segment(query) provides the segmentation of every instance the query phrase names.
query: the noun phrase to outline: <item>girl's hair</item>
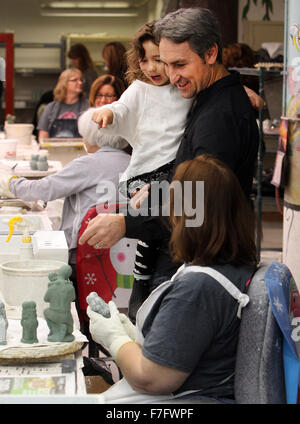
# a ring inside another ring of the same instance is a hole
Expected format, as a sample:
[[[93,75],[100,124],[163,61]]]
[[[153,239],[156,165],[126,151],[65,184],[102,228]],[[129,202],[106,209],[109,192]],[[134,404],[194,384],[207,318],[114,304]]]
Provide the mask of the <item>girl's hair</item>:
[[[144,25],[138,30],[134,36],[129,49],[126,54],[127,59],[128,69],[126,75],[127,80],[129,84],[137,79],[148,83],[148,80],[143,73],[140,68],[140,62],[145,56],[145,51],[143,47],[143,43],[149,40],[157,45],[159,44],[155,41],[154,32],[155,20]]]
[[[89,104],[91,108],[95,105],[95,101],[96,95],[101,87],[105,85],[111,85],[114,89],[117,99],[119,99],[121,95],[125,90],[125,87],[122,81],[117,77],[109,74],[105,74],[97,78],[93,83],[90,90],[89,100]]]
[[[172,181],[180,181],[183,193],[181,203],[182,211],[181,216],[175,216],[174,212],[176,199],[176,190],[171,189],[170,204],[170,220],[172,228],[172,233],[170,241],[170,248],[174,261],[183,262],[206,266],[217,264],[230,264],[234,265],[249,264],[256,264],[255,225],[254,214],[236,176],[227,165],[210,155],[200,155],[194,159],[181,163],[176,170]],[[186,226],[186,220],[192,218],[186,216],[184,206],[187,200],[192,201],[192,207],[195,209],[197,192],[196,187],[196,181],[204,181],[204,220],[202,225],[196,227]],[[183,186],[185,181],[192,182],[192,192]],[[185,200],[185,196],[189,196],[193,199]]]
[[[83,72],[87,70],[89,68],[94,68],[93,62],[87,49],[83,44],[77,43],[79,44],[76,44],[72,45],[68,53],[68,57],[72,59],[79,59],[79,61],[78,68]]]
[[[67,83],[70,78],[75,74],[79,75],[80,78],[82,78],[82,74],[80,70],[76,68],[69,68],[65,70],[60,74],[57,84],[53,92],[54,96],[54,100],[57,100],[62,102],[66,99],[67,91]],[[80,97],[82,94],[81,92]]]
[[[107,70],[108,74],[114,75],[123,80],[125,79],[125,75],[127,68],[126,57],[126,48],[122,43],[115,41],[116,42],[111,42],[105,45],[102,50],[102,56],[107,66]]]

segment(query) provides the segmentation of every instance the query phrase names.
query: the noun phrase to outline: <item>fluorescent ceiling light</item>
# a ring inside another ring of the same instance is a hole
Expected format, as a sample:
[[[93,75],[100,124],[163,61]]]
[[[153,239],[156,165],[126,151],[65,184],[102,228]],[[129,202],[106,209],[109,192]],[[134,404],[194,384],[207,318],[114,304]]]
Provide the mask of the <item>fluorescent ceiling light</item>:
[[[41,9],[41,16],[56,17],[137,17],[138,13],[135,11],[132,12],[128,11],[121,12],[113,11],[104,11],[102,8],[102,11],[80,10],[73,9],[57,10],[49,9],[45,10]]]
[[[94,1],[89,1],[85,2],[81,1],[51,1],[47,3],[41,3],[41,8],[55,8],[53,9],[70,8],[89,9],[89,8],[93,9],[120,8],[127,8],[131,6],[132,5],[128,2],[124,1],[113,1],[109,2],[109,1],[104,2]]]
[[[56,17],[109,17],[113,18],[118,17],[136,17],[139,15],[136,13],[107,13],[95,12],[91,13],[75,12],[65,13],[67,12],[52,12],[54,13],[47,12],[43,12],[42,11],[41,16]]]

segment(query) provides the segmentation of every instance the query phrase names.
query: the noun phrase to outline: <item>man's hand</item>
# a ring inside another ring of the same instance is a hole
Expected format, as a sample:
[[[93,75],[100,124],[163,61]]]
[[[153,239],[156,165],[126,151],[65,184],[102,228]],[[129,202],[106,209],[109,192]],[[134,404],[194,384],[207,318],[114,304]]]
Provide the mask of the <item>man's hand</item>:
[[[263,108],[264,104],[265,103],[263,98],[261,97],[251,89],[246,86],[244,86],[244,88],[248,96],[252,106],[253,107],[259,110]]]
[[[125,236],[126,228],[124,216],[121,214],[99,214],[94,218],[90,221],[86,229],[82,235],[79,240],[80,246],[86,242],[95,248],[110,248],[118,242],[122,238]]]
[[[109,109],[104,108],[104,109],[97,110],[93,113],[92,118],[93,121],[98,124],[98,128],[104,128],[108,125],[112,124],[113,120],[113,112]]]

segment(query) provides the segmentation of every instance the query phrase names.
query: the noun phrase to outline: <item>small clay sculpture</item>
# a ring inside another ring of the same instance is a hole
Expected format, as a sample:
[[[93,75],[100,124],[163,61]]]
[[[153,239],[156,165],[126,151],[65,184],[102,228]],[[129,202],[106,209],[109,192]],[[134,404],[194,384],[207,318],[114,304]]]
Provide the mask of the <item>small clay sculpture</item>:
[[[8,321],[6,317],[6,315],[5,306],[3,302],[0,302],[0,345],[6,345],[7,343],[7,339],[6,335],[7,333]]]
[[[107,318],[111,317],[110,316],[110,311],[108,306],[106,302],[100,297],[98,295],[96,292],[91,292],[86,298],[86,300],[89,305],[93,311],[98,313]]]
[[[50,273],[48,276],[50,280],[47,291],[44,297],[44,301],[50,303],[50,307],[44,310],[44,315],[50,331],[48,335],[48,341],[53,342],[71,342],[74,340],[73,331],[73,318],[71,312],[71,302],[74,301],[76,296],[74,287],[69,278],[72,272],[72,268],[68,265],[64,265],[59,270],[56,277],[54,273]]]
[[[37,335],[37,331],[38,323],[36,309],[36,303],[33,301],[27,301],[22,303],[22,314],[21,323],[23,330],[21,342],[30,344],[38,342]]]
[[[31,157],[31,159],[29,163],[30,165],[30,169],[32,170],[36,170],[38,169],[38,165],[39,155],[37,154],[32,154]]]
[[[37,163],[37,169],[41,171],[48,171],[49,166],[48,165],[47,157],[44,155],[40,155]]]

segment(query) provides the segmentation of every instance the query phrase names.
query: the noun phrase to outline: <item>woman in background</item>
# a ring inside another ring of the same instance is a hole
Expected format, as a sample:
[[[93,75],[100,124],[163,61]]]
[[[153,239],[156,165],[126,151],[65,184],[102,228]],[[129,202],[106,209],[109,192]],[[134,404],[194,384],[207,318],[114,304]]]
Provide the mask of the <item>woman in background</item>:
[[[102,52],[102,56],[106,66],[106,71],[110,74],[116,76],[123,81],[126,89],[128,85],[125,75],[127,70],[127,64],[125,56],[126,50],[125,46],[121,43],[116,41],[108,43],[104,46]]]
[[[89,98],[89,103],[90,107],[99,107],[106,104],[109,104],[119,99],[121,95],[125,89],[123,82],[117,77],[109,74],[105,74],[97,78],[94,82],[91,87]]]
[[[50,102],[45,108],[39,121],[37,129],[39,132],[39,140],[46,138],[77,138],[81,137],[78,131],[77,122],[80,113],[88,109],[88,100],[83,97],[82,88],[82,74],[80,70],[75,68],[69,68],[61,73],[59,77],[58,82],[54,90],[54,101]]]
[[[82,44],[78,43],[71,46],[67,56],[71,59],[72,66],[79,69],[82,73],[83,77],[83,84],[82,88],[84,95],[88,98],[89,96],[90,88],[94,80],[97,78],[98,74],[94,67],[90,54],[86,47]]]

